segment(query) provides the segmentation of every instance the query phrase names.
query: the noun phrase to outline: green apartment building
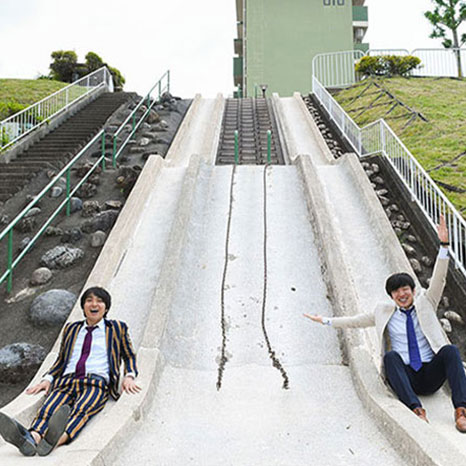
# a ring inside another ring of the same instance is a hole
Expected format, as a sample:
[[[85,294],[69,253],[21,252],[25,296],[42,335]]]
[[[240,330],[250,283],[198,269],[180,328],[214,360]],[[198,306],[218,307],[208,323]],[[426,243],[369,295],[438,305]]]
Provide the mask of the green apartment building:
[[[260,85],[267,85],[267,95],[277,91],[281,96],[288,96],[297,91],[305,93],[311,90],[312,59],[316,54],[356,49],[367,50],[368,44],[362,43],[368,24],[367,8],[364,4],[365,0],[236,0],[237,28],[237,38],[234,42],[234,83],[237,89],[237,95],[249,96],[260,95]]]

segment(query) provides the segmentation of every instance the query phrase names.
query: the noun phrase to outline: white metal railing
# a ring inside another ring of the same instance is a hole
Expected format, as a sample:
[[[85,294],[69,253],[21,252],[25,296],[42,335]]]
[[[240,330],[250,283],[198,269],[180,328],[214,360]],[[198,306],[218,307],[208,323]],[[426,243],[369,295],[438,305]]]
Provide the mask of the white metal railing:
[[[47,123],[53,118],[87,96],[93,93],[98,89],[105,87],[111,92],[113,92],[113,80],[109,71],[106,67],[102,67],[36,103],[0,122],[0,151],[4,150],[28,134]]]
[[[375,154],[380,154],[386,158],[411,194],[412,198],[417,204],[433,228],[438,224],[440,213],[445,216],[450,235],[450,252],[457,268],[466,276],[466,222],[461,215],[455,208],[386,122],[382,119],[361,128],[346,113],[315,76],[313,76],[313,90],[314,94],[343,135],[359,156]]]
[[[312,76],[316,76],[319,81],[327,88],[339,88],[349,86],[360,80],[360,76],[355,72],[354,67],[356,62],[365,55],[412,55],[418,57],[421,61],[421,66],[411,72],[411,76],[436,77],[454,77],[458,76],[458,60],[461,64],[462,76],[466,76],[466,49],[424,49],[418,48],[410,52],[405,49],[369,49],[365,54],[358,50],[353,50],[319,54],[314,57],[312,61]]]

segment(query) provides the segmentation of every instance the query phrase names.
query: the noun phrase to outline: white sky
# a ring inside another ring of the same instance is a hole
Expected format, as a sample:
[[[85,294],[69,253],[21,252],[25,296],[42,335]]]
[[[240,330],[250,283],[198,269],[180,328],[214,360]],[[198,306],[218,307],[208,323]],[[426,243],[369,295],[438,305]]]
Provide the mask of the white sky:
[[[232,63],[233,40],[236,36],[235,0],[81,0],[74,2],[59,0],[0,0],[0,78],[34,78],[41,74],[49,74],[50,53],[55,50],[74,50],[82,62],[88,50],[97,53],[102,59],[120,70],[126,78],[125,90],[145,94],[167,68],[171,69],[173,93],[182,97],[192,97],[199,92],[206,96],[214,96],[218,91],[228,95],[233,91]],[[365,0],[369,10],[369,29],[365,39],[370,42],[371,48],[392,48],[441,47],[440,41],[428,38],[431,28],[422,13],[431,7],[431,0]]]

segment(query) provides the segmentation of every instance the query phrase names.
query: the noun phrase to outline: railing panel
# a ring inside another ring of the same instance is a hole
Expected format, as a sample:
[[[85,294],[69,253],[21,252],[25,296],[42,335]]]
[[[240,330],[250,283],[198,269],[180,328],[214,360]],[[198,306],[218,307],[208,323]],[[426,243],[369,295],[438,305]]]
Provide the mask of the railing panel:
[[[365,55],[364,53],[358,50],[349,50],[351,51],[336,52],[324,54],[319,54],[314,57],[312,63],[312,75],[317,77],[320,82],[327,88],[336,87],[345,87],[354,84],[356,77],[354,68],[355,62]]]
[[[416,49],[411,53],[421,59],[421,67],[413,71],[413,76],[436,77],[458,77],[458,58],[461,64],[462,76],[466,76],[466,49]]]
[[[38,128],[80,100],[85,96],[89,95],[102,87],[113,90],[113,82],[111,74],[105,66],[71,84],[29,107],[0,122],[0,151],[4,150],[11,146],[25,136]]]

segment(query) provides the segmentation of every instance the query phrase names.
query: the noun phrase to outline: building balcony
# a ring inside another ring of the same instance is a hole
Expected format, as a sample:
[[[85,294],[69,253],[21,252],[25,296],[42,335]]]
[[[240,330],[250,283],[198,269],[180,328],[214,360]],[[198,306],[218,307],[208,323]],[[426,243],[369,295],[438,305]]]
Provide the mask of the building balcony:
[[[365,0],[353,0],[352,2],[353,6],[363,6],[365,2]]]
[[[368,21],[368,8],[364,6],[353,6],[352,8],[352,12],[353,22],[363,22],[367,23]]]
[[[234,39],[234,53],[239,56],[242,56],[243,54],[243,40],[241,39]]]

